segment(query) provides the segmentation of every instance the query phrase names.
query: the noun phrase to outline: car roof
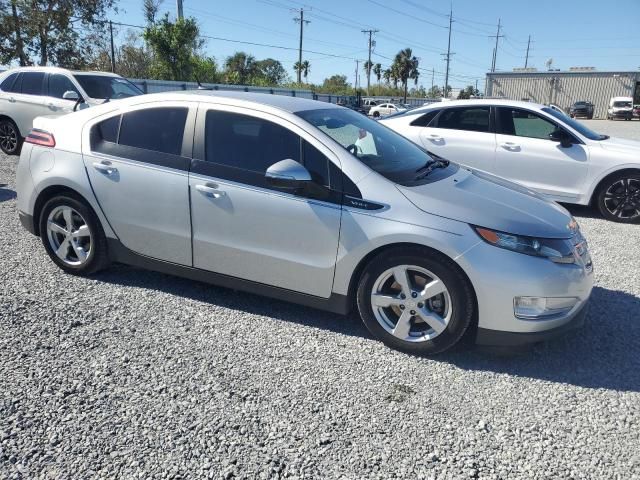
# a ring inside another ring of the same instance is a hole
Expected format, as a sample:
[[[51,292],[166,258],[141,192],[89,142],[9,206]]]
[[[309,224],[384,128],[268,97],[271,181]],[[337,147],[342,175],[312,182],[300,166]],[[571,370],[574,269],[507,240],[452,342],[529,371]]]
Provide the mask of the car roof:
[[[115,77],[121,77],[116,74],[111,72],[91,71],[87,71],[71,70],[58,67],[46,66],[25,66],[23,67],[17,67],[6,70],[1,74],[9,74],[17,72],[25,72],[29,71],[51,73],[59,73],[82,74],[87,74],[104,76]]]
[[[132,104],[151,102],[149,101],[178,101],[193,100],[206,103],[213,103],[236,104],[240,103],[251,104],[259,104],[292,113],[309,110],[315,110],[331,108],[345,108],[330,103],[318,101],[297,97],[265,93],[237,91],[187,90],[189,91],[180,91],[157,93],[127,98],[117,101]]]
[[[476,105],[480,106],[501,105],[519,108],[526,108],[535,110],[539,110],[546,107],[545,105],[531,102],[502,99],[466,99],[464,100],[452,100],[444,102],[434,102],[409,111],[413,114],[439,108],[446,108],[462,106],[471,106]]]

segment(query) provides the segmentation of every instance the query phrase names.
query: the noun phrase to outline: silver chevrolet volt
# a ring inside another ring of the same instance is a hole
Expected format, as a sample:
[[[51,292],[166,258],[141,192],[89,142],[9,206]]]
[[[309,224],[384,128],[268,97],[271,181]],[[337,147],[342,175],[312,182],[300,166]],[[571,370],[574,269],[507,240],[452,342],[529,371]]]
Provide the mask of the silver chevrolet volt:
[[[564,208],[519,185],[463,167],[427,151],[376,122],[352,110],[309,100],[266,94],[199,91],[146,95],[109,103],[56,118],[37,117],[22,150],[17,174],[19,216],[26,229],[39,236],[51,260],[68,274],[90,275],[116,261],[344,314],[356,308],[371,334],[391,347],[416,354],[434,354],[446,350],[465,337],[485,345],[519,345],[544,340],[582,325],[593,283],[592,264],[586,243],[576,222]]]

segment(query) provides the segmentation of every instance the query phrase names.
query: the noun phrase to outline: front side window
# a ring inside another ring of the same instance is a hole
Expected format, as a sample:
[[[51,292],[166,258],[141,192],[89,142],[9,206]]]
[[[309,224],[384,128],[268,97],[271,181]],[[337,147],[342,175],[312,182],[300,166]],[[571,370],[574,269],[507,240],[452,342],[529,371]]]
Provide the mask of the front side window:
[[[498,112],[500,131],[501,134],[523,137],[543,139],[549,140],[549,135],[557,129],[557,126],[552,122],[530,111],[519,109],[515,109],[499,107]]]
[[[118,144],[173,155],[181,155],[184,130],[188,111],[187,107],[158,107],[138,110],[126,113],[122,116]]]
[[[48,82],[48,93],[50,97],[62,99],[65,92],[69,91],[73,91],[80,95],[77,89],[73,83],[69,78],[64,75],[58,74],[50,74]]]
[[[43,83],[45,74],[41,72],[23,72],[22,82],[21,89],[21,93],[25,94],[34,95],[42,95]]]
[[[453,108],[444,110],[438,118],[436,127],[440,128],[458,130],[482,132],[490,132],[490,107],[470,107],[468,108]]]
[[[297,115],[328,136],[370,168],[392,181],[404,185],[415,185],[429,182],[438,175],[434,175],[428,179],[426,177],[437,170],[442,174],[443,169],[428,169],[429,165],[433,165],[434,159],[425,151],[413,143],[380,123],[354,111],[334,108],[295,112]],[[457,167],[449,167],[443,164],[449,174]]]

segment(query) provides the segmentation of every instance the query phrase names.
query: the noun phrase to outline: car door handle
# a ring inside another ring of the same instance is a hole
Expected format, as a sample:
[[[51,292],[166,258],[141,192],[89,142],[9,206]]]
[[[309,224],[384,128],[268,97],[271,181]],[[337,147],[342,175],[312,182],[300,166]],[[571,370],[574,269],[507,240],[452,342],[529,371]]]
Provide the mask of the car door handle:
[[[52,103],[48,103],[47,105],[49,109],[54,110],[56,109],[56,105]]]
[[[429,137],[432,140],[441,140],[444,138],[439,135],[435,134],[430,134]]]
[[[225,196],[226,192],[218,190],[217,185],[213,184],[199,184],[194,188],[200,192],[207,196],[217,199]]]
[[[110,163],[102,162],[95,162],[94,164],[93,162],[93,167],[97,170],[108,175],[113,175],[118,172],[117,168],[113,167]]]
[[[508,150],[518,150],[520,149],[520,145],[517,144],[512,142],[505,142],[501,144],[501,147]]]
[[[16,102],[15,98],[13,97],[9,97],[8,100],[9,102],[14,103]]]

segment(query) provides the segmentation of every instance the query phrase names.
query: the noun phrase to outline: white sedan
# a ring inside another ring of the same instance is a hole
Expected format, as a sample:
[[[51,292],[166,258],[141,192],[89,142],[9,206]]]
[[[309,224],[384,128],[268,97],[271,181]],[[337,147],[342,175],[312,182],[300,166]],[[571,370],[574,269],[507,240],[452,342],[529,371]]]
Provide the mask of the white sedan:
[[[381,117],[397,113],[405,112],[409,109],[402,104],[384,103],[373,107],[369,110],[369,115],[375,118]]]
[[[614,221],[640,224],[640,142],[601,135],[592,131],[583,124],[547,106],[524,102],[504,100],[463,100],[434,104],[381,120],[388,127],[402,134],[427,150],[446,159],[520,183],[559,202],[597,206],[604,217]]]

